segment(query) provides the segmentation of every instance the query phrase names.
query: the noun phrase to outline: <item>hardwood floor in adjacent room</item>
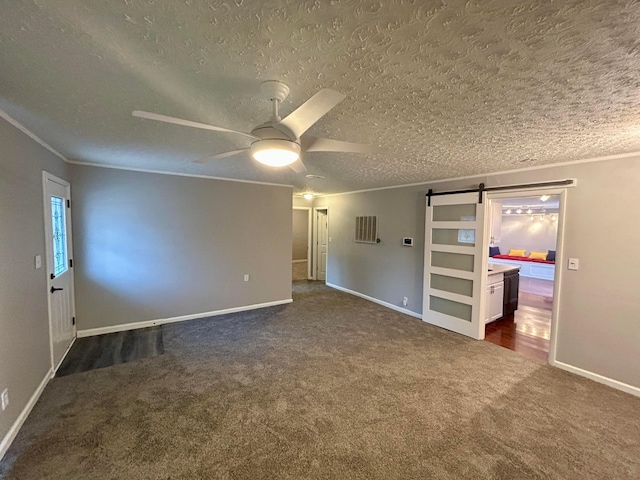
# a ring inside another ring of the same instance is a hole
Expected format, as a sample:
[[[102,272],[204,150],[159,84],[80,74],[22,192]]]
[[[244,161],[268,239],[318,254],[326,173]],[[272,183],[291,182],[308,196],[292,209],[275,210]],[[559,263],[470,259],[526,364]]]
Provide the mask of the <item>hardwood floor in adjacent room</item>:
[[[485,340],[512,350],[518,351],[527,356],[547,361],[548,357],[552,306],[553,302],[553,282],[551,281],[521,277],[518,308],[514,314],[490,323],[486,325]]]

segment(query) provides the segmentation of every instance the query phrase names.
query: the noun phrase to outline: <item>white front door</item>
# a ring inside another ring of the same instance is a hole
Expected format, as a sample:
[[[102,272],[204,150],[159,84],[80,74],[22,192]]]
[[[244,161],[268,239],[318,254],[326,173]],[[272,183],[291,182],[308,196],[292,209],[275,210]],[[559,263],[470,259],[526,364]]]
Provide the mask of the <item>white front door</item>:
[[[72,261],[70,193],[70,187],[68,183],[49,174],[44,171],[43,175],[44,191],[44,208],[46,241],[47,293],[48,297],[52,367],[56,371],[76,336],[75,317],[74,287]]]
[[[478,204],[478,193],[431,196],[431,205],[426,208],[424,281],[423,304],[423,321],[477,339],[484,339],[485,328],[484,315],[484,285],[486,281],[485,228],[484,222],[486,203]]]
[[[326,210],[317,210],[317,216],[316,220],[317,230],[317,280],[326,281],[327,256],[328,248],[328,216]]]

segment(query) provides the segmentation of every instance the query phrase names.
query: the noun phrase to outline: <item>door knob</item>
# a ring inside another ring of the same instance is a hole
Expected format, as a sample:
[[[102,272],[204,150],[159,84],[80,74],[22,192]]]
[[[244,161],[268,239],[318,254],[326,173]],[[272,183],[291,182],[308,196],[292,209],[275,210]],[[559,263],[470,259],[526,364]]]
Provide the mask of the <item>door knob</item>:
[[[52,286],[50,290],[50,291],[52,294],[56,291],[61,291],[65,289],[61,288],[56,288]]]

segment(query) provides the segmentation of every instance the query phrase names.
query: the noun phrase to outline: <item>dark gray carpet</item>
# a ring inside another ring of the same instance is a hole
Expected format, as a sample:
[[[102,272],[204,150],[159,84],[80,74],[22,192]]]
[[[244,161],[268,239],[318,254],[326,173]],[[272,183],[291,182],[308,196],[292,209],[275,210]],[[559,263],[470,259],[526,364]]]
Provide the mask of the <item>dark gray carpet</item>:
[[[0,467],[0,476],[9,479],[423,479],[635,479],[640,478],[640,399],[526,358],[517,353],[485,342],[477,342],[433,327],[417,320],[316,283],[296,283],[293,304],[164,326],[165,355],[51,380]]]
[[[59,377],[77,373],[153,357],[164,353],[162,330],[161,326],[146,328],[82,338],[76,340],[56,374]]]

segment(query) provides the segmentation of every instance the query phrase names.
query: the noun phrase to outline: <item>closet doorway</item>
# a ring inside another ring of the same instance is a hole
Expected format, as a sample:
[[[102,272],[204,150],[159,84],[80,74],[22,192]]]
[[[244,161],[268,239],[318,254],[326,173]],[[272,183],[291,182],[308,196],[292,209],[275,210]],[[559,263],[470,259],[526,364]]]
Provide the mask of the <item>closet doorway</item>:
[[[500,302],[487,300],[487,313],[485,317],[485,340],[540,360],[553,362],[555,355],[555,339],[560,273],[560,268],[561,246],[564,217],[563,213],[564,191],[544,189],[519,193],[502,193],[488,196],[490,214],[487,221],[489,233],[487,296],[502,296],[502,310],[494,312],[488,311]]]

